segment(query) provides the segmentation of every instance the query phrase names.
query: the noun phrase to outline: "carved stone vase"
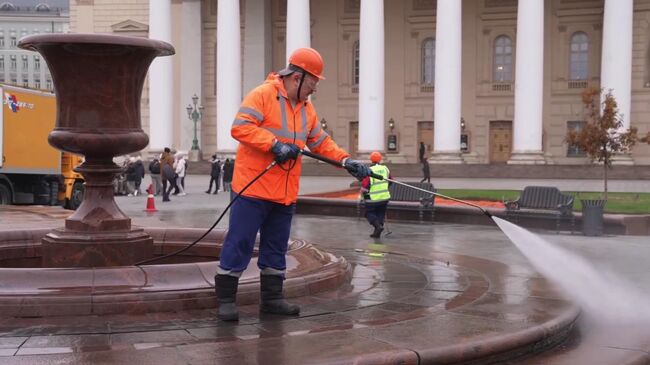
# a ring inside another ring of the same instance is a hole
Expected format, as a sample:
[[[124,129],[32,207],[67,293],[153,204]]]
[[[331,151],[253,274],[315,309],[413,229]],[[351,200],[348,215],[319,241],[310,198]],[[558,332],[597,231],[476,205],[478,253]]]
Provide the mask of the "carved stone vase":
[[[123,170],[112,161],[113,157],[142,150],[148,143],[148,137],[141,128],[140,101],[144,82],[149,66],[155,57],[175,54],[174,48],[168,43],[142,38],[118,36],[106,34],[45,34],[25,37],[17,44],[21,48],[39,52],[47,63],[53,79],[57,102],[57,114],[56,127],[49,135],[49,143],[57,149],[85,156],[85,162],[76,169],[85,177],[85,193],[83,201],[76,211],[65,221],[65,227],[53,230],[42,239],[43,267],[78,267],[130,265],[138,261],[152,256],[153,239],[141,229],[132,227],[130,218],[123,213],[115,202],[113,192],[113,177]]]

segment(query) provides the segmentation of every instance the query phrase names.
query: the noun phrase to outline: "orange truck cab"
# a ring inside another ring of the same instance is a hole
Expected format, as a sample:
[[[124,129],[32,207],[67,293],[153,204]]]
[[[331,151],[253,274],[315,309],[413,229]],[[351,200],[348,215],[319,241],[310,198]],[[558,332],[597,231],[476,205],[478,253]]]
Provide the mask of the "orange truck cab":
[[[0,163],[0,204],[23,204],[62,205],[70,209],[76,209],[82,201],[84,192],[83,177],[73,170],[82,162],[82,157],[57,150],[48,144],[48,134],[55,128],[56,110],[56,98],[52,93],[5,85],[0,84],[0,94],[3,100],[0,115],[0,152],[2,156]]]

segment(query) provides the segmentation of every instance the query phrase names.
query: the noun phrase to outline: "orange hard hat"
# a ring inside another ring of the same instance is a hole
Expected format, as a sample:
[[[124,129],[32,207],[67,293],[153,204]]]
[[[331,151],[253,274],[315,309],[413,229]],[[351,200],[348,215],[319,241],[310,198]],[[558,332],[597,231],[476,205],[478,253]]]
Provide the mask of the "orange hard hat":
[[[319,52],[312,48],[297,48],[290,56],[288,61],[290,66],[279,72],[280,75],[285,75],[295,71],[295,67],[297,67],[320,79],[326,79],[322,74],[324,67],[324,62]]]
[[[374,151],[370,154],[370,158],[371,162],[376,163],[380,162],[382,160],[382,156],[380,152],[376,151]]]

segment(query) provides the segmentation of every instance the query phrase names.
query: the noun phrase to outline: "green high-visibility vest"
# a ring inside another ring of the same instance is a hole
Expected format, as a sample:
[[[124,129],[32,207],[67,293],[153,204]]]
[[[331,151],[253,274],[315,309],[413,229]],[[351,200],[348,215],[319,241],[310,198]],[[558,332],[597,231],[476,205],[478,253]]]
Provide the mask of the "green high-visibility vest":
[[[390,200],[390,195],[388,181],[384,180],[381,180],[370,177],[370,186],[368,194],[370,198],[369,201],[374,202],[386,201]],[[369,168],[373,173],[381,176],[385,178],[388,178],[390,174],[389,170],[386,166],[378,164],[373,165]]]

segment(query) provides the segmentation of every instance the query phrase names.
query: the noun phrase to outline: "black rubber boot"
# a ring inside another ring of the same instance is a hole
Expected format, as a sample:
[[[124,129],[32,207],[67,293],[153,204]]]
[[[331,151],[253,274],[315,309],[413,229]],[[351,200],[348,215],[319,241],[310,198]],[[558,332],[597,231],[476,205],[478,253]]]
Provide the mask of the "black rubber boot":
[[[218,314],[218,319],[225,321],[237,321],[239,318],[239,314],[236,305],[236,296],[239,278],[228,275],[215,275],[215,291],[219,301]]]
[[[291,304],[286,301],[283,296],[283,285],[284,277],[277,275],[260,275],[261,296],[260,311],[265,313],[269,313],[285,315],[298,315],[300,312],[300,307],[297,305]]]
[[[375,238],[379,238],[383,230],[383,226],[377,221],[374,221],[372,224],[374,228],[374,230],[370,237]]]

